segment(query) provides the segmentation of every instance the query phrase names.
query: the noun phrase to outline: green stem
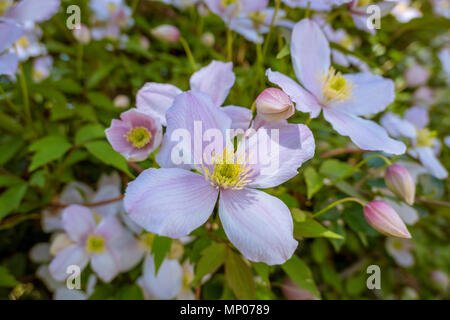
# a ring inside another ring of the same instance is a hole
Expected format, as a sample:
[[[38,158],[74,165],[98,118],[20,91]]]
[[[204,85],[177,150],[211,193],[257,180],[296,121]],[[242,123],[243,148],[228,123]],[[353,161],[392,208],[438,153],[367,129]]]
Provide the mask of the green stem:
[[[132,4],[132,14],[130,15],[134,16],[134,12],[135,13],[139,3],[139,0],[134,0]]]
[[[271,20],[270,27],[267,37],[265,41],[266,41],[263,48],[262,58],[262,62],[264,62],[264,60],[266,53],[267,52],[271,37],[273,31],[273,27],[277,17],[280,6],[280,0],[275,0],[275,6],[274,13]]]
[[[336,206],[342,203],[349,202],[356,202],[360,204],[364,207],[366,204],[365,202],[357,198],[351,197],[347,197],[349,198],[344,198],[332,203],[328,206],[317,212],[312,215],[312,218],[316,218],[317,217]]]
[[[227,59],[228,61],[232,61],[232,46],[233,38],[231,29],[227,27],[226,35],[227,41]]]
[[[19,74],[20,82],[22,93],[26,121],[29,126],[32,126],[32,121],[30,107],[28,89],[24,72],[22,66],[22,65],[19,64]]]
[[[12,102],[8,97],[2,86],[0,86],[0,93],[3,95],[6,102],[9,107],[10,107],[11,111],[16,112],[14,113],[19,113],[19,110]]]
[[[189,46],[188,42],[182,37],[180,37],[179,40],[183,47],[187,56],[194,71],[198,68],[196,68],[196,63]]]
[[[77,57],[77,75],[78,79],[80,79],[82,78],[82,74],[83,56],[84,48],[82,43],[80,43],[78,44]]]
[[[311,1],[308,1],[308,2],[305,14],[305,18],[308,19],[310,15],[311,11],[310,9],[311,3]]]
[[[347,173],[333,182],[328,186],[333,186],[350,176],[355,172],[363,165],[369,161],[374,158],[379,158],[385,161],[386,164],[389,165],[391,164],[391,161],[384,156],[380,154],[376,154],[362,160]]]

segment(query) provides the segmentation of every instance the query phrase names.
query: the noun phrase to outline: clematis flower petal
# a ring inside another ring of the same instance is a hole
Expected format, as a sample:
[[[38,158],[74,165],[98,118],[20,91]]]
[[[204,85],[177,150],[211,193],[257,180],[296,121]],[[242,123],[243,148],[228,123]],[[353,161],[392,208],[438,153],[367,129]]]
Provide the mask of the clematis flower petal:
[[[174,100],[174,98],[182,92],[180,89],[175,86],[168,84],[164,84],[156,83],[150,82],[152,83],[146,83],[143,88],[138,91],[136,99],[136,105],[138,110],[141,110],[146,113],[158,120],[162,125],[166,125],[166,112],[171,106]]]
[[[384,78],[380,76],[369,73],[345,74],[344,77],[345,79],[351,82],[354,87],[350,99],[329,106],[347,113],[362,116],[374,114],[382,111],[395,100],[395,95],[394,84],[392,80]]]
[[[248,187],[257,188],[267,188],[274,187],[283,183],[297,175],[299,167],[314,156],[315,144],[313,134],[307,126],[300,124],[288,124],[280,125],[280,122],[270,123],[266,122],[263,126],[258,129],[257,134],[250,138],[249,146],[248,153],[251,157],[257,154],[258,158],[252,168],[256,174],[252,178],[252,182],[248,183]],[[277,146],[278,150],[271,150],[270,147],[264,147],[264,145],[272,145],[272,140]],[[275,139],[272,129],[278,130],[278,141],[273,139]]]
[[[119,197],[121,195],[120,188],[115,185],[110,184],[100,187],[94,196],[92,200],[94,203],[103,201]],[[103,215],[103,216],[114,215],[118,213],[122,204],[119,200],[111,203],[99,206],[93,207],[93,210]]]
[[[65,248],[58,252],[58,253],[49,265],[49,269],[51,274],[53,278],[59,281],[63,281],[70,275],[66,273],[67,267],[71,265],[75,265],[79,266],[81,270],[84,269],[89,261],[89,257],[86,252],[84,247],[77,244],[73,244]]]
[[[2,55],[0,55],[0,75],[4,75],[13,76],[15,73],[17,69],[18,65],[18,58],[16,54],[12,53],[6,53]]]
[[[192,90],[209,94],[216,106],[221,106],[224,102],[229,93],[229,92],[235,81],[235,75],[233,71],[233,66],[232,62],[226,63],[214,60],[207,66],[194,73],[190,79],[190,85]]]
[[[105,253],[93,255],[91,259],[91,266],[100,279],[105,282],[109,282],[116,277],[119,272],[119,264],[118,257],[115,257],[108,249]]]
[[[221,192],[219,203],[219,215],[226,234],[228,238],[245,257],[254,262],[264,262],[270,265],[281,264],[290,258],[294,252],[298,243],[293,237],[293,224],[290,212],[286,205],[280,200],[262,191],[244,188],[243,190],[235,190],[227,189]]]
[[[19,23],[24,23],[30,21],[35,22],[39,22],[47,20],[59,10],[60,0],[22,0],[6,11],[4,16],[7,18],[13,19]]]
[[[8,21],[0,21],[0,52],[2,52],[10,47],[15,42],[20,39],[23,34],[24,31],[22,27],[12,22]]]
[[[439,179],[443,179],[447,177],[448,176],[448,172],[447,171],[439,161],[433,151],[432,148],[428,147],[422,147],[420,148],[416,148],[414,149],[419,157],[420,161],[430,174],[434,176]]]
[[[177,96],[172,107],[167,111],[167,130],[164,136],[162,147],[156,156],[156,160],[161,167],[182,167],[187,168],[197,164],[197,166],[203,162],[203,148],[209,144],[203,142],[203,133],[211,129],[221,134],[223,148],[228,141],[226,132],[231,126],[231,119],[219,108],[213,103],[209,95],[198,91],[188,91]],[[174,159],[173,154],[181,145],[183,152],[183,158],[178,160]],[[187,133],[190,137],[178,136],[178,133]]]
[[[321,85],[321,77],[327,73],[330,66],[330,48],[327,40],[324,34],[318,25],[314,21],[307,19],[303,19],[294,26],[291,43],[291,54],[292,62],[296,76],[303,86],[317,97],[321,96],[322,92]]]
[[[231,126],[232,129],[241,129],[246,130],[249,126],[250,123],[252,119],[252,113],[250,109],[242,107],[236,106],[226,106],[221,108],[221,109],[231,120],[232,121]]]
[[[142,284],[144,288],[153,298],[162,299],[173,299],[180,293],[182,286],[182,280],[183,274],[181,266],[177,260],[173,260],[165,259],[161,265],[156,276],[155,273],[156,269],[154,263],[154,257],[148,254],[144,262]]]
[[[395,140],[389,137],[385,129],[372,121],[357,117],[357,116],[339,111],[333,108],[324,108],[324,116],[327,121],[331,123],[334,129],[340,134],[344,136],[349,136],[352,141],[360,148],[366,150],[377,150],[392,154],[403,154],[406,150],[404,143]]]
[[[62,216],[62,224],[64,229],[68,234],[70,238],[76,242],[79,242],[85,240],[87,236],[95,230],[96,224],[94,218],[90,209],[86,207],[77,204],[73,204],[64,209]]]
[[[120,257],[118,258],[119,265],[120,272],[124,272],[128,271],[134,267],[140,262],[144,255],[146,250],[142,246],[133,235],[131,232],[128,231],[110,247],[111,252],[113,252],[114,256]]]
[[[417,134],[416,129],[410,122],[405,120],[401,118],[397,115],[390,112],[386,112],[380,119],[380,124],[386,129],[389,134],[395,138],[406,137],[411,139],[415,138]]]
[[[296,103],[296,109],[302,112],[310,113],[311,118],[315,118],[319,115],[321,110],[321,106],[315,97],[306,90],[302,88],[299,84],[290,78],[279,72],[275,72],[269,69],[265,72],[269,80],[269,81],[279,86],[284,92],[290,96],[291,100]]]
[[[144,170],[134,181],[129,184],[125,194],[124,204],[126,210],[134,221],[148,231],[157,234],[174,238],[180,238],[187,235],[192,231],[205,223],[212,212],[217,199],[218,191],[206,181],[204,177],[200,175],[189,171],[176,168],[166,169],[152,169]]]
[[[419,107],[411,107],[405,111],[404,118],[409,122],[413,124],[416,128],[421,129],[425,128],[429,123],[429,117],[428,112],[425,108]]]
[[[242,11],[246,13],[251,12],[256,12],[262,10],[267,7],[269,1],[267,0],[240,0],[240,1],[242,4]]]

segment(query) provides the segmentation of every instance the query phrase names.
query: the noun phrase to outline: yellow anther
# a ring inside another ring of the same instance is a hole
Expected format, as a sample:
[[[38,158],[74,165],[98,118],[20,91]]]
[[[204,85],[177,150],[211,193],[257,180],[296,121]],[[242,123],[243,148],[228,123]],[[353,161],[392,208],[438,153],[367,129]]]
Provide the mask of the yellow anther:
[[[419,147],[433,147],[434,143],[433,139],[437,137],[437,132],[435,131],[431,131],[425,128],[426,129],[418,129],[417,132],[416,145]]]
[[[353,87],[352,83],[343,77],[340,72],[336,72],[335,68],[330,68],[326,74],[322,76],[322,90],[323,96],[326,102],[334,101],[341,102],[347,100],[351,98]]]
[[[105,250],[105,239],[100,235],[90,235],[87,240],[86,245],[86,251],[90,253],[92,253],[99,254],[104,252]]]
[[[145,127],[137,127],[130,129],[126,135],[124,135],[127,139],[127,140],[133,144],[133,146],[139,149],[145,147],[151,140],[152,135],[151,134]]]

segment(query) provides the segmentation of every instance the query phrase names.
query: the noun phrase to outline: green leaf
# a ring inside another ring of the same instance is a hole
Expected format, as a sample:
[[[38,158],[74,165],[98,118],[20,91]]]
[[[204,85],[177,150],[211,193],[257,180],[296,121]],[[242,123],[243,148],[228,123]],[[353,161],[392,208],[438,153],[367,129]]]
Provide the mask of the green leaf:
[[[339,239],[343,237],[331,231],[322,226],[320,223],[312,219],[308,219],[303,222],[299,223],[300,222],[294,222],[294,237],[298,238],[307,237],[305,238],[323,237]]]
[[[114,106],[112,102],[105,94],[98,92],[88,92],[87,97],[89,101],[93,106],[106,110],[112,111],[116,111],[117,110]]]
[[[7,174],[8,175],[0,175],[0,187],[9,187],[15,185],[24,183],[24,181],[20,178],[16,176]]]
[[[214,273],[220,266],[224,263],[226,255],[226,246],[221,243],[214,243],[206,248],[201,252],[201,257],[197,265],[195,270],[194,285],[198,285],[202,279],[205,275]]]
[[[89,152],[98,159],[108,165],[114,166],[116,168],[126,173],[131,177],[133,177],[128,168],[126,160],[120,154],[113,150],[109,143],[105,141],[93,141],[87,143],[84,145]]]
[[[334,159],[328,159],[323,162],[321,166],[319,171],[321,174],[331,178],[339,178],[343,176],[349,172],[351,169],[352,171],[352,166],[344,162]]]
[[[40,187],[41,188],[45,186],[46,180],[46,173],[44,170],[41,170],[34,172],[30,179],[28,183],[32,186]]]
[[[64,78],[54,82],[55,87],[62,91],[66,93],[73,94],[79,94],[82,92],[82,88],[77,81],[74,80],[70,78]]]
[[[323,177],[318,174],[317,173],[315,169],[311,167],[309,167],[305,169],[304,174],[307,187],[307,195],[308,199],[312,199],[310,198],[321,189],[323,185]]]
[[[43,165],[60,158],[71,148],[71,144],[67,141],[65,137],[58,135],[44,137],[30,145],[29,150],[31,151],[35,151],[35,154],[33,155],[29,170],[32,171],[38,168]]]
[[[133,284],[131,285],[127,285],[120,288],[114,297],[118,300],[144,300],[144,298],[142,290],[137,284]]]
[[[227,249],[227,257],[225,263],[225,274],[228,284],[238,299],[254,299],[255,295],[255,287],[252,270],[244,260],[237,254],[230,249]]]
[[[161,236],[156,235],[153,241],[152,246],[152,251],[151,251],[154,256],[155,270],[155,276],[158,272],[160,267],[166,256],[170,251],[172,243],[172,239],[167,237]]]
[[[24,143],[23,139],[20,136],[17,135],[8,137],[6,141],[2,141],[0,144],[0,165],[4,165],[5,164],[14,157],[14,156],[22,147]]]
[[[7,268],[3,267],[5,266],[0,266],[0,287],[14,287],[20,283],[17,281],[13,275],[11,275]]]
[[[19,184],[9,188],[0,195],[0,220],[2,219],[14,210],[18,208],[27,190],[27,184]]]
[[[269,275],[270,271],[269,267],[267,264],[260,262],[258,263],[253,263],[253,266],[255,270],[257,273],[267,285],[270,285]]]
[[[105,131],[104,133],[105,128],[99,124],[90,124],[80,128],[77,132],[75,136],[75,143],[76,145],[80,145],[88,141],[105,137]]]
[[[107,65],[94,72],[88,79],[86,83],[86,87],[89,89],[93,88],[98,84],[105,78],[106,78],[116,65],[112,64],[107,64]]]
[[[282,268],[287,275],[302,289],[308,291],[312,294],[318,298],[320,298],[320,294],[313,279],[312,274],[308,266],[297,256],[293,255],[291,259],[286,262],[282,265]]]
[[[0,112],[0,128],[2,128],[2,130],[8,131],[11,133],[15,134],[19,134],[23,132],[23,127],[17,120],[2,112]]]
[[[276,58],[277,59],[281,59],[289,55],[290,53],[290,48],[289,44],[286,44],[277,55]]]
[[[371,236],[376,236],[380,234],[372,228],[367,222],[364,216],[363,210],[360,205],[352,205],[345,208],[343,212],[343,218],[350,228],[357,232],[361,232]]]

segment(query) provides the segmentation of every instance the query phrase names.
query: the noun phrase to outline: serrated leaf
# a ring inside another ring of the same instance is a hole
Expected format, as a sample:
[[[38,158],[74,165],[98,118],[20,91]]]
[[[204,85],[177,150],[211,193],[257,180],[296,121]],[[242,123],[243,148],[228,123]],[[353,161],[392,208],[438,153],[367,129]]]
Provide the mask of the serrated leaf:
[[[281,266],[284,271],[301,289],[309,291],[310,293],[319,298],[320,298],[320,294],[313,279],[312,274],[308,266],[297,256],[293,255],[292,257]]]
[[[308,219],[303,222],[294,222],[294,237],[300,238],[304,237],[308,238],[309,237],[325,237],[329,238],[342,239],[342,236],[331,231],[322,226],[320,223],[312,219]]]
[[[305,180],[307,187],[307,195],[308,199],[312,199],[310,198],[321,189],[323,185],[323,177],[318,174],[314,168],[311,167],[307,167],[304,172]]]
[[[155,275],[157,274],[161,265],[166,257],[166,256],[170,251],[172,243],[172,239],[167,237],[161,236],[156,235],[152,243],[152,249],[151,253],[152,253],[154,257],[155,271]]]
[[[26,192],[27,188],[27,184],[19,184],[9,188],[0,195],[0,220],[2,219],[14,210],[18,208]]]
[[[197,265],[195,270],[194,285],[198,285],[202,279],[205,275],[213,273],[224,263],[226,255],[226,246],[221,243],[214,243],[206,248],[201,252],[201,257]]]
[[[254,299],[255,295],[255,286],[252,272],[250,267],[243,261],[241,257],[230,249],[228,249],[225,264],[225,274],[228,284],[233,291],[237,298],[242,299]]]
[[[87,150],[90,153],[98,159],[108,165],[114,166],[116,168],[125,172],[131,177],[133,177],[128,168],[126,160],[120,154],[113,150],[109,143],[105,141],[91,141],[84,145]]]
[[[79,145],[91,140],[97,139],[105,137],[105,131],[104,133],[105,128],[99,124],[90,124],[82,127],[78,130],[75,136],[75,144]]]
[[[29,150],[31,151],[35,151],[35,153],[32,157],[32,160],[30,165],[29,170],[32,171],[43,165],[60,158],[71,148],[71,144],[62,136],[56,135],[54,136],[48,136],[41,139],[37,141],[30,145]]]

